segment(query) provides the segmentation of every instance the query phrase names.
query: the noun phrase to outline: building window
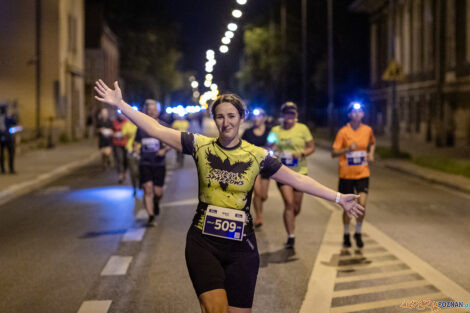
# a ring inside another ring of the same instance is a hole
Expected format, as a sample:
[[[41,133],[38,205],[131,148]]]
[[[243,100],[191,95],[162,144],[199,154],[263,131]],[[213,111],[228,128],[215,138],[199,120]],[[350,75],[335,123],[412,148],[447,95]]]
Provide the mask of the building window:
[[[422,13],[421,0],[413,0],[411,10],[412,8],[412,32],[413,30],[412,37],[412,69],[413,73],[419,73],[422,68],[421,64],[422,60],[421,53],[421,44],[422,40],[421,33],[422,35],[421,25],[422,25],[421,21]]]
[[[446,0],[446,65],[447,69],[454,69],[456,65],[456,46],[455,37],[456,29],[455,25],[456,21],[455,8],[455,0]]]
[[[377,24],[373,23],[371,26],[371,81],[374,85],[377,81],[377,30]]]
[[[77,50],[77,19],[70,14],[68,16],[68,51],[71,52],[75,53]]]
[[[470,0],[466,0],[466,60],[469,64],[470,62]]]
[[[410,11],[409,2],[405,2],[405,3],[402,8],[403,10],[403,21],[402,19],[403,25],[403,53],[404,51],[403,58],[403,69],[405,74],[409,74],[411,70],[411,53],[410,44],[411,38],[410,34],[411,30],[410,29]]]
[[[434,25],[433,6],[433,0],[424,0],[423,17],[424,36],[423,41],[423,50],[424,68],[428,71],[432,71],[434,67],[434,50],[433,29]]]

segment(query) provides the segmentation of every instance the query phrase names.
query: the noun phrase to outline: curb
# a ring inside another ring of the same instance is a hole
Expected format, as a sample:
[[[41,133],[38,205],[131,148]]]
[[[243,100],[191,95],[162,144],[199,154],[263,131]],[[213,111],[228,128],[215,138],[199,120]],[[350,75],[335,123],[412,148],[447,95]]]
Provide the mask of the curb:
[[[433,175],[425,173],[419,173],[418,171],[414,171],[410,169],[405,168],[399,165],[388,163],[385,160],[384,167],[412,176],[425,180],[431,183],[442,185],[446,187],[454,189],[465,193],[470,194],[470,184],[466,184],[452,183],[452,182],[437,178]],[[430,169],[425,168],[428,171],[434,171],[437,173],[434,175],[439,175],[440,172]],[[445,174],[455,176],[457,180],[461,176],[451,174]]]
[[[42,186],[55,180],[67,174],[94,161],[99,157],[99,152],[95,152],[86,159],[73,162],[61,166],[50,172],[39,175],[36,179],[29,181],[13,185],[2,191],[0,191],[0,206],[20,196],[35,190]]]

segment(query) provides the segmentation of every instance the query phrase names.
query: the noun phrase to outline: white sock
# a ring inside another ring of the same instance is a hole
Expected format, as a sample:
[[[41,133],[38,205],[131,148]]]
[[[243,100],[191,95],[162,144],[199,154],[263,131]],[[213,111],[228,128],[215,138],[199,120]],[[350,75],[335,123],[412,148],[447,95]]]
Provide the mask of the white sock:
[[[288,238],[295,238],[295,235],[294,234],[290,234],[289,233]]]
[[[349,235],[349,226],[351,225],[347,224],[344,224],[344,233],[345,235]]]
[[[362,223],[363,222],[356,222],[356,230],[355,232],[359,234],[361,233]]]

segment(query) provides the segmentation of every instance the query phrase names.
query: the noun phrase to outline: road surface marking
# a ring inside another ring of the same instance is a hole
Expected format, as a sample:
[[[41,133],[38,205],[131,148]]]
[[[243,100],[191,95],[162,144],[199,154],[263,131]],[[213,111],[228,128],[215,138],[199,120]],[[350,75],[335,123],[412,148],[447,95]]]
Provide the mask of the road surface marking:
[[[123,235],[122,241],[126,242],[131,241],[142,241],[144,235],[146,230],[145,228],[133,228],[133,229],[126,230],[128,231]]]
[[[332,212],[312,271],[306,294],[299,313],[316,312],[333,312],[338,313],[359,311],[402,304],[407,298],[393,299],[347,305],[330,309],[333,296],[337,296],[338,292],[354,296],[353,291],[340,291],[334,292],[335,283],[346,282],[359,282],[368,279],[390,277],[406,274],[419,274],[422,278],[423,284],[433,286],[441,292],[417,296],[411,299],[425,299],[424,296],[437,298],[447,297],[459,301],[468,301],[470,294],[461,287],[373,226],[365,221],[363,225],[370,239],[374,241],[378,246],[375,251],[387,252],[398,260],[376,261],[372,262],[360,255],[355,256],[368,263],[362,263],[342,266],[338,265],[342,257],[346,259],[355,259],[337,253],[341,246],[339,234],[343,232],[341,219],[342,213],[337,206],[325,201],[317,199],[321,204]],[[383,273],[368,273],[369,269],[374,268],[379,270],[387,266],[399,265],[400,263],[410,268]],[[370,288],[362,290],[372,290],[378,288]],[[341,277],[336,276],[342,273]]]
[[[111,300],[93,300],[89,301],[84,301],[80,307],[78,311],[78,313],[104,313],[108,312],[109,309],[112,302]]]
[[[349,271],[353,271],[357,270],[360,271],[365,269],[374,268],[379,268],[390,265],[396,265],[405,263],[401,260],[386,260],[388,261],[379,262],[381,261],[368,263],[350,265],[344,266],[338,265],[337,270],[340,272]]]
[[[388,256],[393,256],[388,252],[381,251],[377,251],[375,252],[368,253],[364,254],[346,255],[340,255],[339,258],[340,261],[351,260],[367,260],[373,258],[383,257]]]
[[[199,200],[196,198],[191,198],[193,199],[189,199],[178,201],[170,202],[166,203],[162,203],[162,207],[171,207],[178,206],[191,205],[195,205],[199,203]]]
[[[101,276],[124,275],[125,275],[132,260],[132,257],[128,256],[111,256],[106,265],[101,273]]]
[[[148,218],[148,214],[145,209],[141,209],[137,212],[136,219],[146,219]]]
[[[333,297],[341,297],[372,293],[378,292],[387,291],[398,289],[404,289],[409,288],[426,286],[431,284],[425,280],[416,280],[418,281],[413,281],[397,283],[377,286],[351,289],[338,291],[334,291]]]
[[[414,274],[415,272],[411,270],[401,270],[397,271],[380,273],[366,274],[358,276],[354,276],[348,277],[349,276],[341,277],[337,277],[336,279],[336,283],[348,282],[352,282],[366,280],[385,278],[393,277],[397,276]]]
[[[357,304],[348,305],[340,306],[332,308],[328,311],[323,311],[325,312],[336,313],[359,312],[367,310],[392,306],[397,306],[401,305],[404,301],[421,300],[419,299],[426,300],[432,300],[441,298],[445,297],[443,294],[438,292],[439,293],[431,293],[402,298],[398,298],[379,301],[369,302]]]
[[[324,312],[329,312],[337,273],[336,267],[338,255],[338,249],[341,245],[339,234],[343,233],[342,224],[342,215],[339,210],[334,210],[331,215],[328,223],[326,229],[312,272],[305,297],[301,307],[299,313]]]

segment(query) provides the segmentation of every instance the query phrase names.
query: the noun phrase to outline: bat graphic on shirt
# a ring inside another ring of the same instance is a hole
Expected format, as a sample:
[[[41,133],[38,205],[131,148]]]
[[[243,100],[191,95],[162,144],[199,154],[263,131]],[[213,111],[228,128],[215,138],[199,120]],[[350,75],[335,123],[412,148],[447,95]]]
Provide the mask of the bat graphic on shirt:
[[[209,166],[214,170],[219,173],[224,173],[223,177],[219,177],[218,180],[220,185],[225,192],[229,184],[230,179],[229,178],[233,179],[234,175],[242,184],[242,175],[246,173],[248,169],[252,166],[253,162],[251,159],[246,162],[236,162],[232,165],[227,157],[223,162],[220,157],[208,151],[206,153],[206,157],[209,163]],[[212,179],[218,175],[211,175]]]

